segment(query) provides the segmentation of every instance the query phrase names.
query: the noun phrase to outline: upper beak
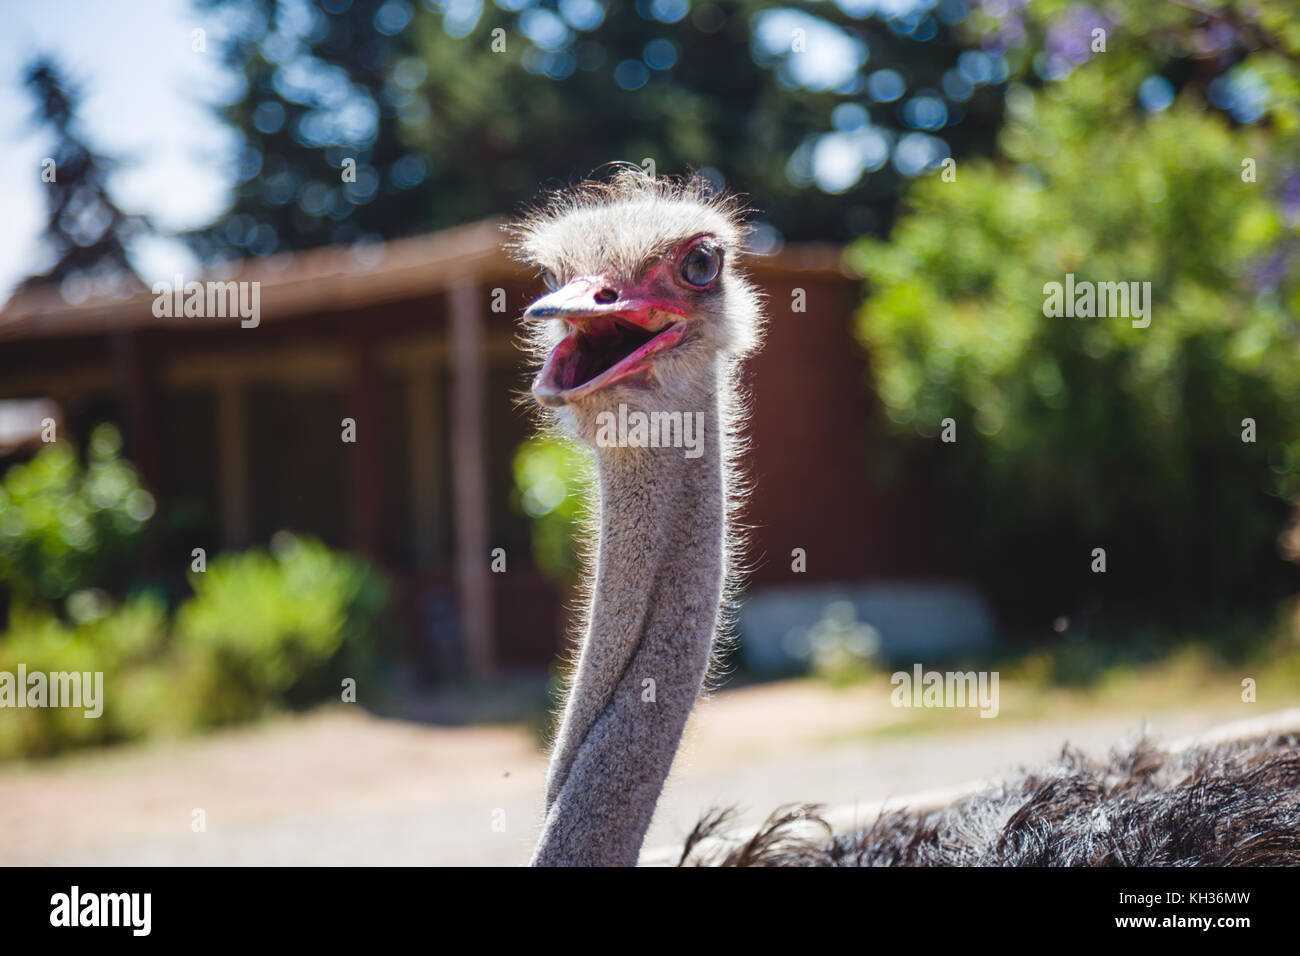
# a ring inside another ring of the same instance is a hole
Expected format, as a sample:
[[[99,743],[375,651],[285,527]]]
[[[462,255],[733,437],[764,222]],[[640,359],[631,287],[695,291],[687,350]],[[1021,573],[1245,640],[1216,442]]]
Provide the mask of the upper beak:
[[[675,315],[684,315],[686,310],[678,304],[636,289],[622,291],[601,277],[583,277],[576,279],[534,301],[524,312],[524,319],[561,318],[575,327],[584,328],[591,320],[604,316],[617,315],[623,319],[650,329],[665,327],[672,321],[666,316],[656,316],[656,312],[665,312]]]

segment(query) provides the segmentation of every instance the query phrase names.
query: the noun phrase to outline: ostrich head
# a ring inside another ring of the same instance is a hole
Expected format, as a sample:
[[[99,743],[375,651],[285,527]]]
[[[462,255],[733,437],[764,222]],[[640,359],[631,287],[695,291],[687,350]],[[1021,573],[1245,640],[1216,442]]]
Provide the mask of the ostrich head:
[[[757,345],[760,309],[756,293],[736,269],[745,233],[741,208],[734,198],[714,196],[704,180],[679,181],[652,177],[635,167],[621,169],[607,182],[591,182],[557,194],[515,226],[515,256],[538,269],[550,290],[531,304],[523,315],[539,367],[532,385],[533,396],[590,441],[595,416],[620,406],[649,411],[702,407],[715,393],[719,359],[740,358]]]

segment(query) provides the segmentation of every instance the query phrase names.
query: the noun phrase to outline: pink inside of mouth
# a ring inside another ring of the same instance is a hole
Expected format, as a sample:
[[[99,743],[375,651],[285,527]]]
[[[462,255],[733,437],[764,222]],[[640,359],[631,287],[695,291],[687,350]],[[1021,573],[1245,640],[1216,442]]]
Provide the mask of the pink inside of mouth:
[[[675,344],[680,340],[683,331],[679,323],[657,331],[648,329],[614,315],[594,319],[581,329],[576,329],[556,346],[546,364],[543,374],[543,380],[557,390],[568,391],[585,385],[611,372],[609,383],[622,376],[618,373],[632,371],[642,358]]]

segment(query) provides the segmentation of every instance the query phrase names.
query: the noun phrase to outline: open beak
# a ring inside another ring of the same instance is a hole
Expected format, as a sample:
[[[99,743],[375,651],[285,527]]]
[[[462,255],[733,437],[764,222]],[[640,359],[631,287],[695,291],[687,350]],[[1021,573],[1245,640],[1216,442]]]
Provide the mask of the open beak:
[[[581,277],[533,302],[524,313],[525,320],[563,319],[569,326],[568,334],[555,346],[531,387],[535,398],[544,405],[557,406],[617,383],[646,384],[649,376],[648,363],[654,355],[678,344],[686,332],[685,309],[677,303],[637,289],[620,292],[602,277]]]

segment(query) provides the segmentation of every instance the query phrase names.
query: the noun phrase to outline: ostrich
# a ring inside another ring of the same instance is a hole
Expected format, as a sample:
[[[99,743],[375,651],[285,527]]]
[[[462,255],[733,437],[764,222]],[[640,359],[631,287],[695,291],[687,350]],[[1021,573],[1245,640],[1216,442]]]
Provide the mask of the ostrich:
[[[738,382],[740,362],[760,344],[764,322],[761,298],[736,265],[745,236],[744,211],[737,198],[713,193],[704,181],[653,178],[632,167],[557,193],[512,225],[514,256],[539,270],[549,289],[523,312],[527,343],[538,366],[531,394],[553,425],[595,449],[598,530],[579,653],[548,766],[543,827],[531,863],[544,866],[634,866],[687,721],[720,648],[741,547],[733,516],[743,487],[736,471],[744,400]],[[753,837],[722,853],[705,850],[728,830],[728,813],[707,815],[688,839],[680,860],[728,865],[849,865],[972,862],[1300,862],[1300,752],[1293,737],[1228,747],[1173,758],[1145,744],[1110,766],[1095,766],[1070,753],[1055,771],[1026,775],[998,790],[923,817],[891,813],[860,834],[807,833],[816,808],[803,806],[777,811]],[[699,423],[699,446],[692,457],[671,439],[675,421]],[[610,425],[638,418],[670,425],[635,436]],[[1110,857],[1103,850],[1121,836],[1151,850]],[[1232,813],[1236,826],[1223,826],[1206,811]]]

